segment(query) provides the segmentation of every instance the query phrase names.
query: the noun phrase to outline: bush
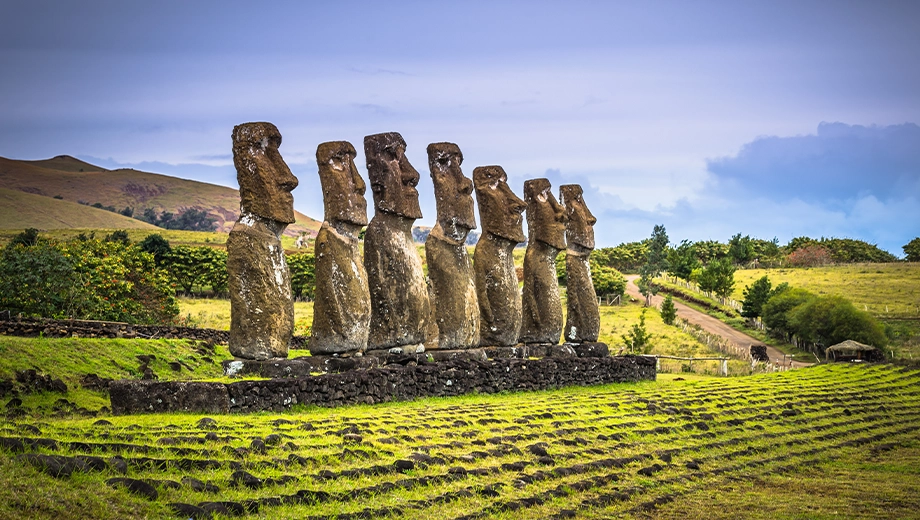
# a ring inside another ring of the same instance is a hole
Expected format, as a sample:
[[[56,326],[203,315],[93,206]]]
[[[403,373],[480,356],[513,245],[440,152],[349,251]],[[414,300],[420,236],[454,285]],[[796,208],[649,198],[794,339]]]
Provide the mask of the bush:
[[[185,293],[191,294],[196,287],[201,292],[206,287],[210,287],[214,294],[220,294],[225,292],[228,284],[227,255],[225,250],[202,246],[176,246],[165,256],[164,265],[179,287],[183,289]]]
[[[170,244],[164,237],[159,234],[149,234],[138,246],[144,251],[153,255],[155,262],[159,265],[163,264],[172,250]]]
[[[780,337],[790,337],[795,331],[789,321],[789,312],[817,296],[801,288],[791,288],[784,284],[780,284],[762,308],[762,320],[771,333]]]
[[[816,267],[826,265],[831,263],[831,256],[829,251],[825,247],[815,244],[811,244],[802,247],[787,255],[787,261],[790,266],[797,267]]]
[[[599,265],[591,265],[592,282],[597,296],[624,296],[626,289],[626,278],[618,271],[610,267]]]
[[[855,308],[852,303],[839,296],[821,296],[810,300],[794,308],[789,312],[788,321],[796,336],[806,341],[827,347],[849,339],[881,348],[887,344],[884,328],[869,314]]]
[[[638,324],[634,324],[627,334],[621,336],[631,353],[646,354],[651,350],[652,346],[650,342],[652,335],[648,333],[645,327],[645,308],[640,315],[640,319]]]
[[[166,273],[155,266],[152,256],[142,251],[138,247],[117,242],[91,239],[60,242],[39,239],[34,245],[12,244],[6,247],[0,256],[0,305],[14,312],[41,317],[87,319],[141,323],[168,323],[179,313],[173,296],[174,290]]]

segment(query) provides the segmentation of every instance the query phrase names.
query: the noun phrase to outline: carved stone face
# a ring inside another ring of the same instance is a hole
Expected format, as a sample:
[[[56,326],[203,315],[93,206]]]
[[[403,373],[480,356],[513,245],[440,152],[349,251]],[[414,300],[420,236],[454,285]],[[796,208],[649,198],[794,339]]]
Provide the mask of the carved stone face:
[[[514,242],[520,243],[526,240],[523,231],[523,223],[522,214],[527,205],[513,193],[507,183],[507,176],[501,166],[485,166],[475,168],[473,172],[473,180],[479,207],[481,225],[484,233],[490,233]]]
[[[364,142],[368,173],[376,210],[412,219],[422,218],[416,186],[419,180],[419,174],[405,156],[406,143],[399,133],[392,132],[365,136]]]
[[[427,148],[430,172],[434,185],[438,217],[438,222],[444,230],[459,236],[465,236],[468,231],[476,228],[473,197],[472,199],[473,184],[471,180],[463,175],[461,168],[463,157],[462,153],[457,145],[452,143],[432,143]]]
[[[565,208],[557,202],[551,191],[551,185],[548,179],[541,178],[525,181],[524,188],[525,199],[527,206],[527,218],[530,241],[540,241],[556,249],[566,249],[565,234],[565,225],[566,219]]]
[[[295,222],[292,191],[298,184],[298,179],[293,175],[281,156],[278,150],[282,140],[281,135],[275,125],[265,122],[247,123],[235,126],[232,134],[234,163],[240,188],[241,204],[241,211],[276,221],[289,224]]]
[[[367,205],[365,197],[366,186],[358,171],[354,161],[356,154],[354,147],[350,143],[343,141],[321,143],[317,149],[316,156],[324,202],[325,220],[331,223],[337,221],[362,226],[368,224],[367,213]]]
[[[560,201],[565,208],[567,218],[566,229],[566,241],[570,246],[574,244],[586,249],[594,249],[595,245],[593,226],[597,221],[586,205],[583,199],[583,190],[579,184],[560,185]]]

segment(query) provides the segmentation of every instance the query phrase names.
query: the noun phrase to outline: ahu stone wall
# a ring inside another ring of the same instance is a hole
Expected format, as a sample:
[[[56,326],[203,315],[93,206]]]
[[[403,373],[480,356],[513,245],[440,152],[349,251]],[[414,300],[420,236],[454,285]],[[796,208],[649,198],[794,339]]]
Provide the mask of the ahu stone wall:
[[[109,388],[113,414],[160,413],[179,411],[207,413],[223,412],[244,413],[263,411],[283,411],[299,404],[333,407],[351,404],[372,404],[390,401],[404,401],[427,397],[453,396],[471,393],[496,393],[506,391],[530,391],[566,387],[655,380],[656,372],[654,358],[635,356],[591,358],[498,359],[486,361],[459,359],[435,363],[424,363],[413,366],[394,366],[299,378],[242,381],[227,384],[215,383],[202,384],[193,388],[187,383],[125,380],[113,382]]]

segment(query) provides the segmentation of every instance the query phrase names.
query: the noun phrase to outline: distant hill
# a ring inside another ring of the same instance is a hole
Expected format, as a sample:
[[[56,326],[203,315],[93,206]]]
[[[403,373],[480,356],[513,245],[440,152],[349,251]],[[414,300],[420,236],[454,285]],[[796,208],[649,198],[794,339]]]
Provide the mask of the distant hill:
[[[226,187],[131,169],[108,170],[63,154],[47,160],[29,161],[0,158],[0,188],[33,195],[40,198],[18,197],[5,193],[0,198],[0,228],[11,229],[34,227],[41,229],[80,228],[100,228],[109,229],[146,227],[146,223],[110,212],[82,205],[99,203],[120,209],[132,207],[135,215],[141,215],[148,207],[159,213],[167,211],[177,214],[189,208],[204,211],[216,220],[217,231],[228,232],[238,217],[240,200],[238,190]],[[303,232],[315,236],[321,222],[295,211],[296,223],[288,226],[285,235],[296,236]],[[88,214],[105,213],[113,220],[101,219],[101,225],[87,225]],[[44,214],[53,206],[59,210],[53,218]],[[85,213],[77,211],[73,206],[93,211]]]
[[[60,200],[15,190],[0,188],[0,228],[9,229],[22,229],[31,227],[43,230],[73,228],[106,229],[158,229],[154,225],[108,211],[87,206],[64,200]]]

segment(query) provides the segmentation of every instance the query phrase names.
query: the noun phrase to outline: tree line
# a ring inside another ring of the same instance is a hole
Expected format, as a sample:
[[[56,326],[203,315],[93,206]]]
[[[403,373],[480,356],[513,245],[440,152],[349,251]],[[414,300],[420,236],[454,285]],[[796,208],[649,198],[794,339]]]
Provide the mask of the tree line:
[[[203,210],[188,208],[176,213],[165,211],[158,213],[152,208],[147,208],[139,215],[135,215],[135,208],[128,206],[120,210],[110,205],[104,205],[100,202],[92,203],[80,200],[79,204],[101,209],[146,222],[161,228],[172,230],[207,231],[213,231],[217,228],[216,219]],[[53,198],[64,198],[59,195]]]
[[[686,239],[673,246],[666,244],[662,250],[666,256],[667,264],[678,272],[690,272],[718,260],[726,260],[738,267],[810,267],[846,263],[882,263],[899,261],[897,257],[873,244],[861,240],[841,238],[821,238],[797,237],[790,240],[786,245],[780,246],[777,239],[765,240],[738,233],[724,243],[712,240],[693,242]],[[640,241],[624,243],[614,247],[596,249],[594,255],[600,263],[626,273],[638,273],[642,267],[647,265],[648,255],[654,250],[655,231],[651,237]],[[903,246],[907,261],[920,261],[920,237]]]

